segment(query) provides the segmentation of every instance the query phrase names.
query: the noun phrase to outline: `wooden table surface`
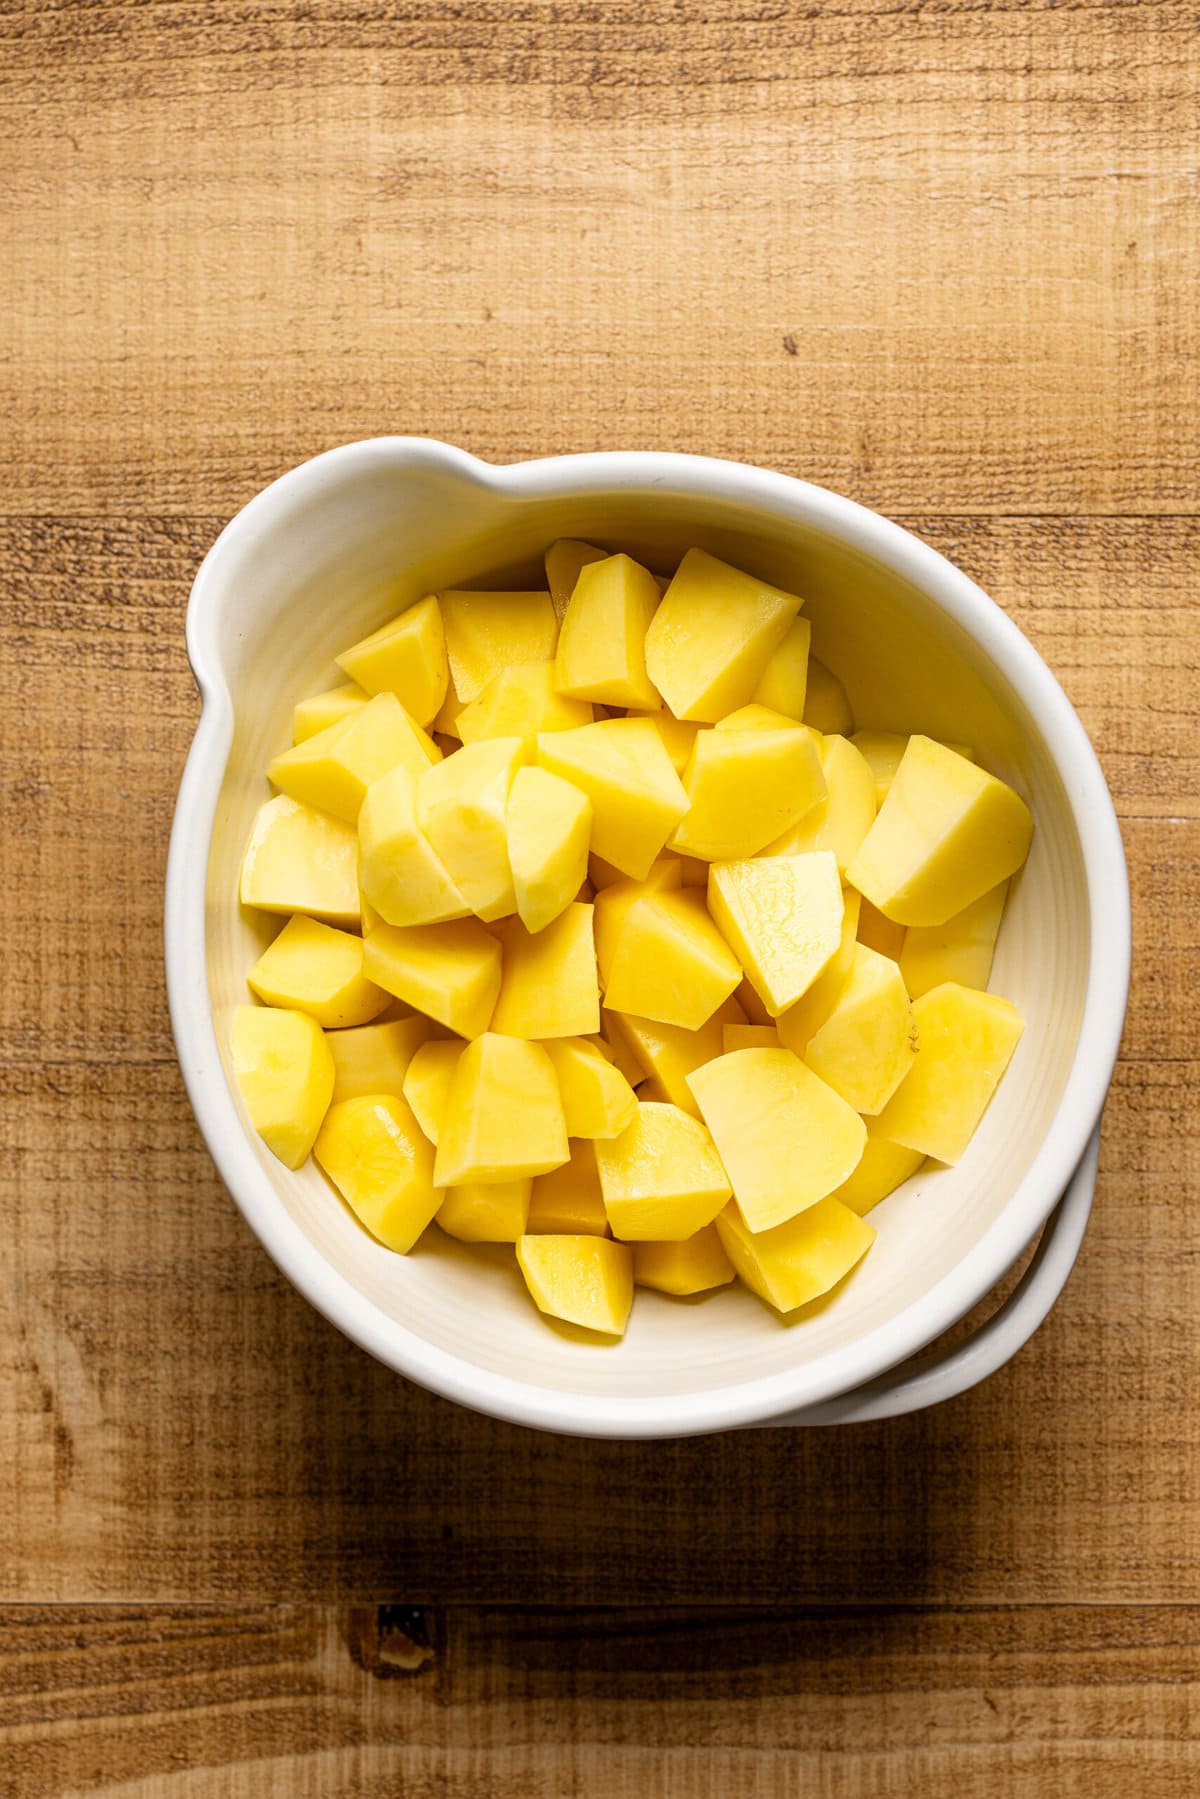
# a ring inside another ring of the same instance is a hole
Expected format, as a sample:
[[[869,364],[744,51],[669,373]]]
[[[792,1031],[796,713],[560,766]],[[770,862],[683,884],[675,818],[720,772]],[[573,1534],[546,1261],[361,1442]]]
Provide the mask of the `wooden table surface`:
[[[1197,15],[1192,5],[861,0],[797,9],[768,0],[395,0],[12,0],[0,8],[0,881],[5,931],[0,1007],[0,1794],[166,1799],[558,1795],[1193,1795],[1200,1787],[1200,1016],[1200,800],[1197,571],[1200,548],[1200,269]],[[1104,761],[1124,828],[1135,897],[1135,978],[1093,1222],[1068,1292],[1034,1342],[980,1391],[892,1425],[629,1446],[555,1440],[472,1416],[395,1379],[340,1338],[275,1273],[215,1177],[180,1087],[159,961],[162,877],[173,798],[197,712],[182,635],[190,576],[224,519],[282,469],[337,442],[393,430],[437,435],[498,460],[597,447],[677,448],[764,463],[840,489],[908,524],[976,577],[1033,639],[1076,703]]]

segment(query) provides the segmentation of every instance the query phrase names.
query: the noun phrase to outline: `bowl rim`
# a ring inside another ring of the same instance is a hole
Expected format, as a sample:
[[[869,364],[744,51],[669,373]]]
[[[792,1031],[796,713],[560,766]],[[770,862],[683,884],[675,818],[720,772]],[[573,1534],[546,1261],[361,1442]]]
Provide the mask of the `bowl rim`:
[[[392,1370],[474,1410],[520,1424],[567,1434],[628,1439],[683,1436],[760,1423],[854,1390],[917,1353],[983,1299],[1045,1223],[1083,1155],[1101,1114],[1120,1043],[1131,971],[1131,924],[1127,868],[1113,800],[1087,733],[1054,675],[1018,626],[962,571],[904,527],[831,490],[749,464],[674,452],[604,451],[494,465],[436,439],[389,435],[335,447],[291,469],[254,496],[225,526],[195,575],[187,610],[187,648],[202,707],[176,800],[166,872],[164,930],[168,1002],[178,1058],[195,1115],[218,1172],[267,1254],[310,1303],[345,1335]],[[299,507],[331,481],[413,467],[436,468],[490,492],[531,502],[568,498],[586,491],[659,488],[690,497],[723,497],[823,531],[872,557],[915,586],[971,636],[1021,696],[1053,753],[1079,835],[1091,922],[1087,989],[1076,1049],[1056,1114],[1029,1169],[998,1216],[962,1259],[929,1292],[854,1341],[805,1364],[703,1392],[625,1397],[552,1390],[491,1370],[434,1345],[383,1312],[320,1254],[281,1201],[245,1130],[223,1071],[208,994],[205,920],[208,868],[216,811],[233,737],[233,702],[223,674],[214,625],[226,573],[262,525]]]

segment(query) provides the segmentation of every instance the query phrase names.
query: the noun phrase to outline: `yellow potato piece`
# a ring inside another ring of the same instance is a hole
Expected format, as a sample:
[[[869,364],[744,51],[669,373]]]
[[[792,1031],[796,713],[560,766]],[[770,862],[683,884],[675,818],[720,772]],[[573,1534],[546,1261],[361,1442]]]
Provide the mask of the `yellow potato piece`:
[[[782,1044],[802,1057],[809,1040],[831,1014],[843,990],[853,964],[862,898],[852,889],[843,889],[844,911],[838,947],[824,968],[798,1001],[779,1015],[775,1022]]]
[[[876,807],[880,807],[886,798],[909,741],[909,736],[899,733],[863,730],[855,733],[851,740],[871,769],[876,791]],[[967,746],[956,742],[944,745],[969,761],[975,761],[974,752]]]
[[[629,879],[624,872],[592,853],[589,856],[588,876],[593,889],[597,894],[607,887]]]
[[[500,988],[502,955],[500,943],[475,919],[466,919],[437,925],[402,928],[380,925],[366,936],[364,963],[368,978],[464,1038],[476,1037],[488,1028]]]
[[[635,1088],[646,1079],[646,1072],[635,1056],[629,1043],[615,1027],[615,1017],[602,1010],[601,1033],[590,1038],[602,1052],[625,1077],[631,1086]],[[653,1030],[665,1030],[670,1027],[649,1026]]]
[[[604,1021],[615,1047],[629,1058],[622,1068],[635,1087],[641,1078],[649,1077],[658,1083],[662,1097],[699,1120],[700,1112],[686,1078],[697,1068],[723,1054],[723,1028],[728,1023],[745,1023],[745,1013],[735,997],[729,998],[699,1030],[688,1030],[640,1017],[605,1010]],[[638,1089],[640,1098],[653,1097],[644,1085]]]
[[[847,872],[847,879],[887,917],[906,926],[940,925],[1018,870],[1028,854],[1034,824],[1027,806],[1009,786],[930,737],[911,737],[879,814]]]
[[[714,862],[751,857],[794,825],[825,797],[826,787],[821,762],[811,735],[800,726],[785,721],[783,729],[716,729],[698,734],[683,782],[691,806],[670,839],[670,847],[679,853]]]
[[[794,856],[768,857],[713,864],[708,885],[708,906],[715,924],[741,964],[770,1016],[776,1017],[795,1004],[817,978],[840,946],[845,902],[833,852],[821,851]]]
[[[645,644],[647,630],[659,605],[660,595],[654,576],[628,556],[620,553],[582,568],[561,626],[556,663],[558,691],[569,697],[623,707],[657,708],[661,699],[646,673]]]
[[[859,1165],[847,1180],[831,1196],[861,1216],[867,1212],[912,1176],[926,1160],[922,1153],[891,1142],[879,1134],[878,1121],[874,1118],[866,1118],[867,1139]]]
[[[890,1140],[947,1164],[957,1162],[965,1151],[1009,1063],[1025,1026],[1018,1010],[1009,1000],[948,982],[915,999],[912,1009],[921,1046],[914,1068],[877,1120],[879,1132]]]
[[[360,851],[359,880],[363,895],[384,922],[397,926],[432,924],[468,916],[472,909],[446,869],[418,823],[418,788],[409,769],[400,765],[368,787],[358,818]]]
[[[767,1010],[757,992],[749,980],[745,975],[735,994],[735,998],[741,1007],[745,1018],[739,1021],[765,1026],[773,1026],[776,1022]],[[707,887],[709,864],[700,864],[705,870],[705,886]]]
[[[634,1284],[675,1296],[689,1296],[728,1284],[735,1279],[735,1271],[721,1244],[715,1225],[710,1224],[685,1241],[640,1241],[632,1244]]]
[[[438,1144],[454,1074],[465,1048],[461,1040],[429,1039],[414,1050],[403,1077],[402,1092],[424,1136],[434,1145]]]
[[[618,940],[632,907],[640,900],[660,891],[676,890],[681,886],[682,866],[678,858],[664,854],[651,867],[644,880],[636,881],[621,878],[600,890],[595,901],[595,943],[601,986],[605,987]]]
[[[690,758],[697,734],[702,728],[694,721],[678,720],[667,710],[660,705],[658,710],[650,711],[631,709],[628,716],[647,718],[655,728],[677,773],[682,776]]]
[[[711,1223],[730,1197],[730,1184],[706,1127],[672,1104],[638,1103],[634,1120],[617,1138],[596,1143],[596,1162],[608,1220],[615,1236],[623,1240],[679,1241],[690,1237]]]
[[[553,1067],[542,1045],[488,1032],[467,1045],[455,1069],[439,1136],[435,1166],[436,1183],[447,1187],[469,1183],[507,1181],[543,1174],[569,1160],[569,1150],[563,1108]]]
[[[615,1010],[689,1030],[697,1030],[736,989],[742,978],[741,966],[712,921],[699,891],[661,891],[639,900],[630,908],[617,939],[606,979],[606,1004]]]
[[[493,1030],[509,1036],[530,1039],[589,1035],[599,1029],[600,1007],[593,933],[593,907],[574,901],[555,919],[536,934],[530,934],[518,920],[507,920],[498,930],[503,949],[503,970],[501,987],[492,1022]]]
[[[907,992],[896,963],[857,943],[848,980],[830,1016],[810,1038],[804,1055],[808,1066],[860,1113],[873,1115],[880,1112],[915,1065],[920,1047]]]
[[[244,1005],[236,1007],[231,1034],[231,1060],[236,1081],[255,1129],[271,1152],[290,1169],[298,1168],[308,1155],[330,1101],[334,1080],[334,1063],[321,1029],[309,1013]]]
[[[544,1046],[555,1070],[563,1105],[568,1136],[574,1139],[608,1139],[619,1135],[636,1116],[637,1102],[630,1083],[593,1043],[583,1036],[547,1040]]]
[[[249,988],[267,1005],[307,1012],[324,1028],[364,1025],[389,1007],[392,996],[365,977],[362,938],[310,918],[293,916],[247,974]]]
[[[340,722],[367,704],[368,695],[355,681],[349,681],[327,691],[319,693],[297,703],[293,710],[293,744],[299,744],[321,731]]]
[[[571,1324],[618,1337],[624,1332],[632,1304],[632,1256],[628,1247],[594,1235],[526,1235],[517,1241],[517,1261],[534,1302],[543,1313]]]
[[[996,941],[1008,893],[1008,882],[1003,882],[940,926],[911,927],[906,931],[899,955],[900,970],[911,998],[916,998],[948,980],[980,991],[988,986]]]
[[[405,1018],[385,1021],[329,1033],[326,1040],[333,1057],[335,1072],[332,1103],[372,1094],[403,1094],[405,1075],[413,1056],[438,1028],[431,1020],[418,1014]]]
[[[875,1240],[875,1229],[831,1195],[785,1223],[759,1233],[750,1232],[735,1206],[728,1207],[716,1220],[717,1234],[738,1275],[748,1287],[782,1314],[814,1301],[833,1289],[860,1261]]]
[[[513,665],[550,660],[555,656],[559,624],[549,593],[543,591],[479,592],[452,590],[439,595],[451,678],[455,693],[464,704],[473,701],[500,671]]]
[[[430,728],[435,735],[455,739],[461,737],[458,721],[467,703],[459,697],[452,676],[448,683],[446,695],[441,707]]]
[[[445,635],[438,599],[432,594],[410,606],[384,626],[337,657],[338,665],[368,693],[393,692],[418,725],[428,727],[435,719],[448,693],[449,671]]]
[[[280,794],[259,808],[243,859],[238,892],[242,904],[278,914],[303,913],[334,925],[351,926],[359,922],[358,839],[355,827]]]
[[[807,619],[797,618],[792,621],[782,641],[770,657],[752,697],[757,702],[798,721],[804,717],[811,638],[811,624]]]
[[[457,732],[464,744],[502,737],[536,738],[539,733],[571,729],[593,722],[593,706],[587,701],[563,696],[555,685],[555,663],[549,660],[515,665],[497,672],[473,702],[463,707],[456,717]]]
[[[747,1049],[720,1057],[694,1071],[687,1079],[723,1162],[748,1227],[755,1232],[771,1229],[827,1196],[849,1176],[860,1160],[866,1138],[864,1122],[842,1098],[787,1049]]]
[[[518,915],[529,933],[540,932],[565,910],[586,880],[593,808],[587,796],[570,783],[540,767],[528,766],[517,769],[510,789],[507,813],[507,846]]]
[[[581,540],[559,539],[545,550],[544,561],[547,581],[555,611],[560,620],[565,615],[581,571],[585,566],[606,560],[609,552]]]
[[[441,756],[430,738],[415,724],[393,694],[381,692],[347,718],[275,757],[268,765],[267,778],[290,797],[354,824],[368,787],[395,766],[403,764],[415,778]]]
[[[712,728],[718,732],[743,731],[771,732],[786,731],[801,731],[813,744],[819,755],[822,741],[820,734],[800,722],[757,701],[751,701],[723,716]]]
[[[592,1142],[571,1140],[569,1162],[533,1180],[527,1231],[532,1236],[555,1234],[608,1236],[609,1230]]]
[[[532,1181],[526,1178],[496,1183],[469,1183],[448,1188],[435,1221],[449,1235],[463,1242],[494,1242],[515,1243],[526,1232]]]
[[[767,855],[789,855],[827,849],[834,853],[842,876],[856,854],[876,816],[875,782],[869,764],[846,738],[832,734],[823,739],[821,760],[827,795],[794,826],[766,848]]]
[[[409,1252],[438,1211],[443,1195],[433,1180],[433,1153],[404,1099],[393,1094],[352,1098],[330,1108],[314,1145],[314,1158],[363,1225],[380,1243],[401,1254]]]
[[[803,601],[744,573],[701,550],[692,548],[685,554],[647,631],[645,645],[647,674],[675,717],[711,723],[751,700],[771,658],[783,640]]]
[[[849,735],[854,729],[853,715],[845,689],[841,682],[822,662],[810,655],[807,670],[807,685],[803,717],[804,722],[823,734]]]
[[[739,1049],[750,1048],[777,1048],[781,1046],[779,1034],[774,1025],[744,1024],[733,1023],[722,1025],[722,1053],[727,1054]]]
[[[496,738],[468,745],[426,770],[417,785],[417,822],[452,881],[472,911],[487,922],[510,914],[517,908],[507,844],[507,817],[509,796],[514,774],[529,757],[529,748],[522,738]]]
[[[643,879],[688,807],[688,798],[655,726],[648,718],[607,719],[570,731],[539,735],[538,758],[540,764],[586,792],[593,804],[592,851],[633,879]]]
[[[906,934],[905,927],[887,918],[864,897],[860,904],[857,932],[858,941],[897,962],[902,952]]]

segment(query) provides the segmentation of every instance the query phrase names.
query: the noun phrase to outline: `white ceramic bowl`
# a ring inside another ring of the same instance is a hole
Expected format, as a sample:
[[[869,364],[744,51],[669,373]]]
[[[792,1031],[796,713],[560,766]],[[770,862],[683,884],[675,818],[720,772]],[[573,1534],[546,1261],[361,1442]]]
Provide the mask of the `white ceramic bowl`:
[[[220,1173],[264,1247],[299,1289],[350,1338],[400,1373],[486,1413],[561,1432],[634,1437],[701,1432],[768,1419],[857,1389],[929,1342],[989,1292],[1044,1224],[1081,1158],[1102,1110],[1125,1012],[1130,940],[1125,862],[1109,793],[1085,733],[1058,684],[1023,635],[967,577],[906,531],[830,492],[747,466],[670,454],[593,454],[495,468],[438,442],[393,437],[341,447],[292,471],[256,497],[225,529],[196,576],[188,616],[188,648],[204,705],[176,807],[167,881],[167,975],[178,1054],[197,1117]],[[254,1137],[228,1071],[227,1032],[249,965],[275,927],[241,911],[236,898],[239,861],[253,815],[269,792],[262,772],[271,753],[287,743],[293,700],[338,679],[331,655],[425,592],[494,575],[531,585],[545,544],[566,535],[629,549],[659,567],[695,543],[805,595],[819,653],[842,675],[861,721],[968,742],[1029,800],[1037,824],[1033,850],[1007,909],[992,982],[1025,1013],[1026,1033],[987,1117],[959,1167],[918,1175],[871,1214],[879,1238],[866,1260],[830,1299],[785,1322],[740,1288],[688,1303],[640,1291],[626,1338],[612,1346],[573,1341],[540,1318],[504,1258],[439,1241],[400,1258],[369,1239],[312,1165],[289,1174]]]

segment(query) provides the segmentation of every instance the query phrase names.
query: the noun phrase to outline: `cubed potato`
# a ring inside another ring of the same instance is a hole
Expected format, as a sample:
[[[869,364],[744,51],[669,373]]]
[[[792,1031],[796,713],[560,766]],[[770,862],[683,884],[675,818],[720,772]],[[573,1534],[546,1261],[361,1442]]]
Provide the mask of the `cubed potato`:
[[[711,723],[752,699],[772,656],[782,642],[802,603],[801,599],[742,572],[699,549],[691,549],[684,556],[646,633],[646,666],[649,677],[675,717]]]
[[[469,1183],[448,1188],[435,1221],[449,1235],[461,1241],[515,1243],[526,1232],[533,1180],[526,1178],[496,1183]]]
[[[841,875],[857,853],[876,816],[875,783],[870,767],[847,738],[831,734],[823,739],[821,760],[827,795],[782,836],[766,847],[767,855],[789,855],[827,849],[834,852]]]
[[[633,1244],[633,1284],[675,1296],[690,1296],[729,1284],[735,1277],[735,1271],[722,1246],[715,1226],[710,1224],[687,1240],[662,1242],[640,1241]]]
[[[637,1103],[631,1084],[591,1041],[583,1035],[547,1040],[544,1045],[554,1067],[563,1104],[568,1136],[573,1139],[608,1139],[618,1136],[636,1116]]]
[[[1024,801],[1006,784],[929,737],[911,737],[883,805],[846,876],[887,918],[907,926],[940,925],[1017,871],[1028,854],[1034,822]]]
[[[798,721],[803,719],[807,686],[807,675],[811,641],[811,623],[804,618],[794,618],[781,642],[769,659],[752,697],[756,701]]]
[[[877,1118],[866,1118],[867,1138],[862,1157],[857,1167],[847,1180],[831,1196],[861,1216],[870,1210],[912,1176],[921,1166],[925,1159],[922,1153],[894,1143],[880,1135]]]
[[[679,859],[664,853],[651,867],[643,880],[635,881],[623,878],[602,888],[597,895],[595,906],[595,943],[601,987],[605,988],[616,946],[631,909],[640,900],[660,891],[680,889],[682,879],[682,866]]]
[[[830,1015],[809,1040],[804,1056],[809,1067],[861,1114],[878,1114],[916,1065],[919,1043],[908,995],[896,963],[861,944],[856,944],[849,977]]]
[[[438,599],[431,595],[409,606],[394,619],[338,656],[338,665],[368,693],[392,692],[419,726],[428,727],[436,717],[447,695],[449,674],[445,635]]]
[[[559,623],[550,595],[546,591],[486,592],[451,590],[439,594],[451,679],[455,693],[464,704],[473,701],[501,669],[520,664],[552,660],[556,652]]]
[[[593,934],[593,907],[572,901],[560,915],[536,934],[529,933],[518,919],[508,920],[496,928],[503,947],[503,969],[501,987],[492,1022],[494,1030],[509,1036],[530,1039],[584,1036],[599,1030],[600,1015],[599,992]]]
[[[888,793],[909,741],[908,734],[863,730],[855,733],[851,740],[871,769],[876,791],[876,808],[881,807]],[[975,759],[974,752],[969,746],[954,742],[944,745],[972,763]]]
[[[604,1010],[604,1022],[614,1048],[630,1057],[634,1067],[625,1064],[623,1069],[642,1098],[661,1097],[699,1120],[701,1114],[686,1078],[697,1068],[723,1054],[723,1029],[726,1024],[746,1022],[745,1013],[735,997],[731,997],[697,1030],[688,1030],[636,1016]],[[657,1082],[662,1094],[651,1095],[646,1085],[639,1085],[639,1074]]]
[[[902,952],[906,934],[905,927],[886,917],[864,897],[860,904],[857,932],[858,942],[897,962]]]
[[[823,741],[820,734],[798,721],[754,699],[718,719],[712,728],[719,732],[733,732],[756,731],[761,732],[802,731],[811,741],[819,756]]]
[[[563,1108],[552,1063],[542,1045],[488,1031],[466,1047],[455,1070],[439,1135],[434,1174],[438,1185],[448,1187],[470,1183],[508,1181],[543,1174],[567,1161],[569,1152]]]
[[[363,1225],[379,1242],[403,1255],[412,1248],[439,1209],[444,1196],[433,1180],[433,1151],[403,1098],[391,1094],[352,1098],[330,1108],[314,1145],[314,1158]]]
[[[430,1038],[414,1050],[402,1080],[402,1092],[424,1136],[436,1147],[439,1141],[453,1077],[465,1048],[462,1040]]]
[[[293,744],[300,744],[319,732],[339,723],[366,705],[369,696],[356,682],[350,681],[302,700],[293,708]]]
[[[708,906],[716,925],[761,998],[768,1014],[775,1018],[795,1004],[825,968],[839,946],[845,906],[834,854],[826,850],[796,856],[768,857],[714,864],[709,875]]]
[[[334,1060],[335,1076],[331,1103],[373,1094],[403,1094],[405,1075],[414,1054],[439,1029],[431,1019],[415,1014],[401,1019],[394,1019],[329,1033],[326,1040]]]
[[[528,932],[538,933],[562,913],[578,893],[586,877],[592,820],[592,803],[585,794],[569,782],[537,765],[517,769],[510,790],[507,815],[507,846],[518,915]]]
[[[939,926],[908,928],[899,953],[899,968],[912,999],[947,981],[978,990],[987,989],[995,945],[1010,885],[1006,880]]]
[[[859,1262],[875,1240],[875,1229],[834,1197],[826,1197],[787,1222],[761,1232],[751,1232],[733,1204],[715,1221],[719,1238],[738,1275],[750,1289],[781,1313],[790,1312],[830,1292]]]
[[[437,925],[403,928],[381,925],[366,936],[364,964],[368,978],[464,1038],[474,1038],[488,1028],[500,990],[502,955],[500,943],[474,918]]]
[[[826,798],[826,786],[820,759],[811,735],[800,725],[781,720],[781,729],[716,729],[698,734],[683,780],[690,807],[668,842],[676,852],[712,862],[751,857],[789,829]]]
[[[879,1116],[879,1132],[888,1139],[946,1164],[960,1160],[985,1112],[1025,1028],[1019,1011],[1009,1000],[948,982],[915,999],[912,1009],[921,1048],[911,1073]]]
[[[561,695],[555,684],[556,662],[550,660],[517,665],[498,671],[475,699],[459,711],[456,722],[458,735],[465,744],[501,737],[519,737],[535,740],[539,733],[572,729],[593,722],[594,712],[590,702]]]
[[[609,1230],[595,1159],[594,1146],[591,1140],[570,1140],[570,1159],[560,1167],[533,1179],[527,1231],[531,1236],[555,1234],[608,1236]]]
[[[547,582],[555,611],[560,620],[565,615],[581,570],[590,564],[605,560],[610,552],[581,540],[559,539],[545,550],[544,559]]]
[[[594,1235],[526,1235],[517,1242],[517,1261],[533,1301],[543,1313],[580,1327],[615,1336],[623,1335],[632,1303],[632,1256],[628,1247]]]
[[[469,916],[472,908],[451,877],[418,822],[417,785],[409,769],[400,764],[368,787],[358,818],[360,852],[359,881],[363,895],[384,922],[396,926],[435,924]],[[450,768],[449,760],[437,766]]]
[[[354,824],[368,787],[395,766],[404,765],[415,778],[441,757],[431,739],[415,724],[393,694],[381,692],[337,724],[319,732],[272,759],[267,768],[268,780],[291,798]]]
[[[861,1158],[866,1136],[864,1122],[846,1102],[788,1049],[747,1049],[723,1056],[695,1070],[687,1079],[724,1165],[747,1224],[752,1231],[766,1231],[801,1212],[829,1194],[851,1174]]]
[[[307,1013],[242,1004],[235,1009],[230,1049],[234,1075],[254,1128],[272,1153],[291,1170],[300,1167],[307,1157],[329,1105],[334,1083],[334,1062],[319,1024]]]
[[[831,1014],[844,988],[853,964],[861,903],[861,898],[854,889],[843,889],[844,910],[838,947],[824,968],[797,1002],[779,1015],[775,1022],[782,1044],[802,1057],[809,1040]]]
[[[326,1029],[367,1024],[390,1006],[392,996],[365,977],[363,943],[361,937],[304,916],[294,916],[254,964],[247,977],[250,988],[266,1005],[306,1012]]]
[[[658,710],[646,711],[631,709],[628,716],[646,718],[651,722],[659,735],[676,772],[682,776],[691,755],[697,734],[702,729],[696,722],[685,720],[677,720],[661,703]]]
[[[751,1048],[781,1048],[780,1036],[774,1025],[744,1024],[733,1023],[722,1025],[722,1053],[728,1054],[740,1049]]]
[[[616,1015],[610,1015],[602,1007],[601,1032],[591,1036],[591,1040],[624,1076],[632,1087],[637,1088],[646,1078],[646,1073],[635,1056],[629,1043],[617,1029],[615,1023]],[[652,1030],[666,1030],[670,1027],[648,1026]]]
[[[660,602],[659,590],[652,574],[625,554],[618,554],[585,566],[580,572],[561,627],[556,660],[556,679],[559,692],[571,698],[621,707],[657,708],[661,699],[646,673],[645,644],[647,630]]]
[[[530,757],[529,745],[519,737],[491,739],[468,745],[425,771],[417,785],[417,823],[453,882],[473,912],[487,922],[512,914],[517,906],[507,845],[508,801],[514,774]]]
[[[804,722],[823,734],[848,736],[854,729],[853,713],[843,684],[820,660],[810,654],[807,667],[807,683],[803,718]]]
[[[242,904],[277,914],[303,913],[334,925],[353,926],[359,922],[358,839],[355,827],[280,794],[265,803],[257,813],[240,871],[239,896]]]
[[[730,1184],[706,1127],[672,1104],[638,1103],[635,1118],[617,1138],[596,1142],[596,1162],[608,1220],[615,1236],[622,1240],[680,1241],[689,1238],[712,1222],[731,1195]]]
[[[688,798],[653,722],[644,718],[620,718],[600,721],[571,731],[539,735],[538,759],[542,765],[586,792],[593,804],[592,851],[631,878],[643,879],[688,807]]]
[[[630,909],[618,936],[606,979],[606,1004],[615,1010],[689,1030],[697,1030],[736,989],[742,978],[742,968],[709,916],[702,893],[692,890],[665,891],[638,900]]]

